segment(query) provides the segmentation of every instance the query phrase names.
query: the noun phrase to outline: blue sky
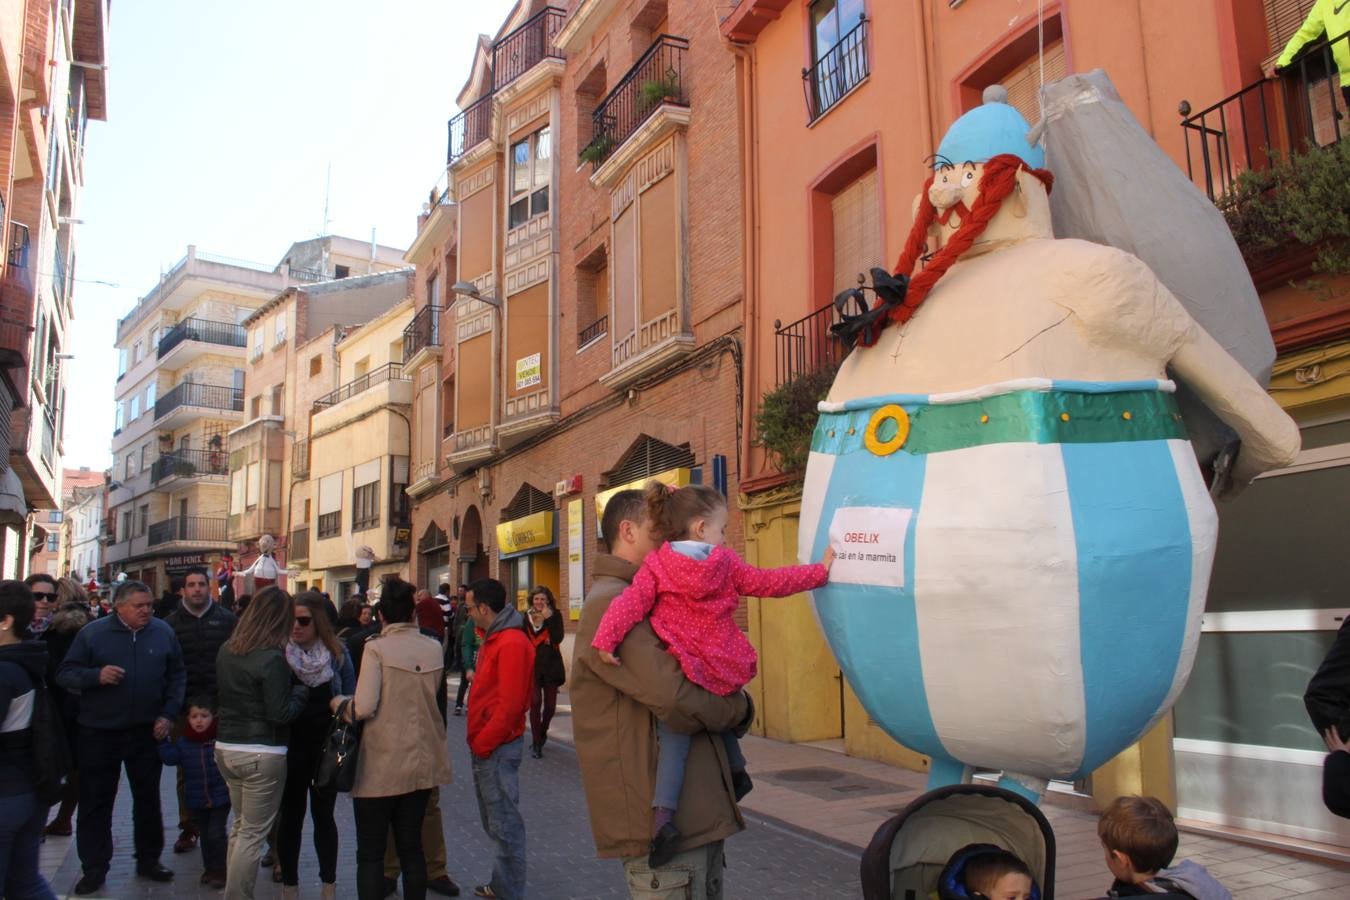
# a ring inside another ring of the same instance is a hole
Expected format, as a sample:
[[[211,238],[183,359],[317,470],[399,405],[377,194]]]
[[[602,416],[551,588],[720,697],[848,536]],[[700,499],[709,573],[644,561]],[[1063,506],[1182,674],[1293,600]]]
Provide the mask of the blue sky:
[[[108,122],[91,122],[86,152],[86,186],[77,215],[84,223],[78,232],[76,287],[66,414],[65,465],[103,468],[110,464],[116,322],[192,244],[206,252],[274,265],[292,241],[318,236],[322,231],[326,175],[331,162],[329,231],[368,241],[373,227],[380,243],[405,248],[412,240],[421,203],[445,167],[446,121],[455,113],[454,98],[466,79],[477,33],[494,33],[512,6],[511,0],[244,0],[215,4],[167,0],[112,3],[108,55]]]

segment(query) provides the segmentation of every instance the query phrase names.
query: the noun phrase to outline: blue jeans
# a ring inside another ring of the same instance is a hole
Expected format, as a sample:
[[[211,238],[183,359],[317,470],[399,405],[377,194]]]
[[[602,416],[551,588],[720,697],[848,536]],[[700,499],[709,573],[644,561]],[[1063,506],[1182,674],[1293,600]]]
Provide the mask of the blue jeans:
[[[17,795],[0,797],[0,896],[17,900],[56,900],[48,883],[39,872],[39,850],[48,810],[46,805],[38,801],[32,791]]]
[[[518,771],[522,760],[523,736],[499,747],[487,758],[472,757],[472,762],[476,794],[484,832],[496,843],[497,849],[490,885],[495,895],[506,900],[520,900],[525,897],[526,879],[526,838],[525,825],[519,811],[519,794]]]
[[[690,747],[691,735],[678,733],[669,729],[664,723],[658,721],[658,735],[659,747],[657,771],[651,808],[677,809],[684,781],[685,769]],[[729,766],[733,772],[746,769],[746,762],[735,734],[729,730],[719,733],[724,742]]]

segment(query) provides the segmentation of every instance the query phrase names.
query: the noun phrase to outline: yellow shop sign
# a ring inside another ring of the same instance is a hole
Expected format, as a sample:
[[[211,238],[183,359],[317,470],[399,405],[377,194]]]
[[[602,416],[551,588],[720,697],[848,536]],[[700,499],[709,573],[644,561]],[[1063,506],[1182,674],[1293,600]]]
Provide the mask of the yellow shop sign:
[[[497,526],[497,537],[499,552],[502,556],[526,552],[550,546],[554,541],[554,525],[556,514],[552,511],[545,511],[502,523]]]
[[[691,468],[676,468],[652,475],[596,493],[595,502],[597,525],[597,535],[601,535],[602,530],[601,523],[605,509],[609,500],[620,491],[631,489],[641,490],[648,481],[655,480],[672,487],[682,487],[691,483]]]

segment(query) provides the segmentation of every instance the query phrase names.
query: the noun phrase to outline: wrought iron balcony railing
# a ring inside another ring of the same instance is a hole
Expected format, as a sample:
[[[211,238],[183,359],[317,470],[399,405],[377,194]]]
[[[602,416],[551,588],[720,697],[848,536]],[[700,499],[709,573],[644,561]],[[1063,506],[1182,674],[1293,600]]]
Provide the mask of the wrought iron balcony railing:
[[[408,360],[425,347],[432,346],[441,347],[440,321],[444,308],[438,305],[427,305],[420,309],[403,332],[403,359]]]
[[[488,94],[472,104],[456,116],[449,120],[448,126],[449,138],[447,163],[451,165],[471,149],[490,137],[491,128],[492,95]]]
[[[207,320],[194,317],[189,317],[178,323],[163,336],[158,344],[157,357],[161,359],[184,341],[196,341],[231,347],[244,348],[247,344],[247,330],[241,325]]]
[[[847,351],[830,333],[830,326],[840,320],[832,302],[797,321],[784,325],[775,319],[775,364],[776,384],[780,385],[796,377],[830,369],[839,365]]]
[[[802,70],[809,122],[814,122],[868,76],[870,70],[867,46],[867,20],[865,15],[859,18],[858,24],[820,57],[813,66]]]
[[[1337,71],[1332,48],[1350,44],[1350,31],[1331,41],[1321,41],[1311,46],[1275,78],[1258,81],[1194,114],[1185,100],[1179,106],[1185,143],[1188,175],[1215,202],[1228,192],[1242,171],[1267,168],[1276,158],[1336,143],[1348,136],[1350,125],[1343,124],[1347,104],[1331,76]]]
[[[312,412],[319,412],[387,381],[405,380],[400,363],[387,363],[313,401]]]
[[[608,319],[607,315],[602,315],[595,321],[589,325],[581,329],[578,334],[578,347],[584,346],[607,333],[607,329]]]
[[[493,90],[497,92],[518,78],[546,58],[564,58],[563,52],[555,47],[553,42],[566,17],[566,10],[551,6],[545,8],[496,43],[493,48]]]
[[[200,449],[179,449],[161,455],[151,466],[151,482],[156,483],[174,477],[225,476],[229,474],[228,455],[224,450]]]
[[[68,288],[67,265],[65,257],[65,252],[58,243],[53,259],[52,284],[54,296],[60,305],[66,305]]]
[[[689,103],[687,88],[683,78],[684,53],[689,47],[688,39],[665,34],[658,37],[643,55],[596,108],[592,116],[592,140],[581,152],[583,160],[592,162],[593,169],[598,169],[664,102],[687,107]]]
[[[30,235],[28,226],[18,222],[10,222],[11,232],[8,253],[8,263],[10,267],[27,269],[28,257],[30,245]]]
[[[226,411],[242,412],[244,408],[243,390],[225,386],[190,383],[181,383],[157,400],[155,406],[155,418],[159,419],[181,406],[189,406]]]
[[[150,524],[148,531],[148,545],[152,546],[177,541],[192,541],[225,543],[227,532],[227,519],[223,517],[203,517],[181,516]]]
[[[298,480],[307,479],[310,473],[311,458],[310,451],[311,446],[308,438],[297,440],[292,449],[292,477]]]

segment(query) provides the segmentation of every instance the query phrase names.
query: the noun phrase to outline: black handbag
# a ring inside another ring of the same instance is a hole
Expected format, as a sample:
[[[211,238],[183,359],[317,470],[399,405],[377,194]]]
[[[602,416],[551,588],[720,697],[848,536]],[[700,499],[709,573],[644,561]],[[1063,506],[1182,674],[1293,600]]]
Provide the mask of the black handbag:
[[[331,723],[324,744],[324,751],[315,772],[313,783],[316,788],[332,788],[340,792],[350,792],[355,780],[360,746],[361,727],[359,723],[345,721],[345,714],[352,698],[346,698],[340,703]]]

